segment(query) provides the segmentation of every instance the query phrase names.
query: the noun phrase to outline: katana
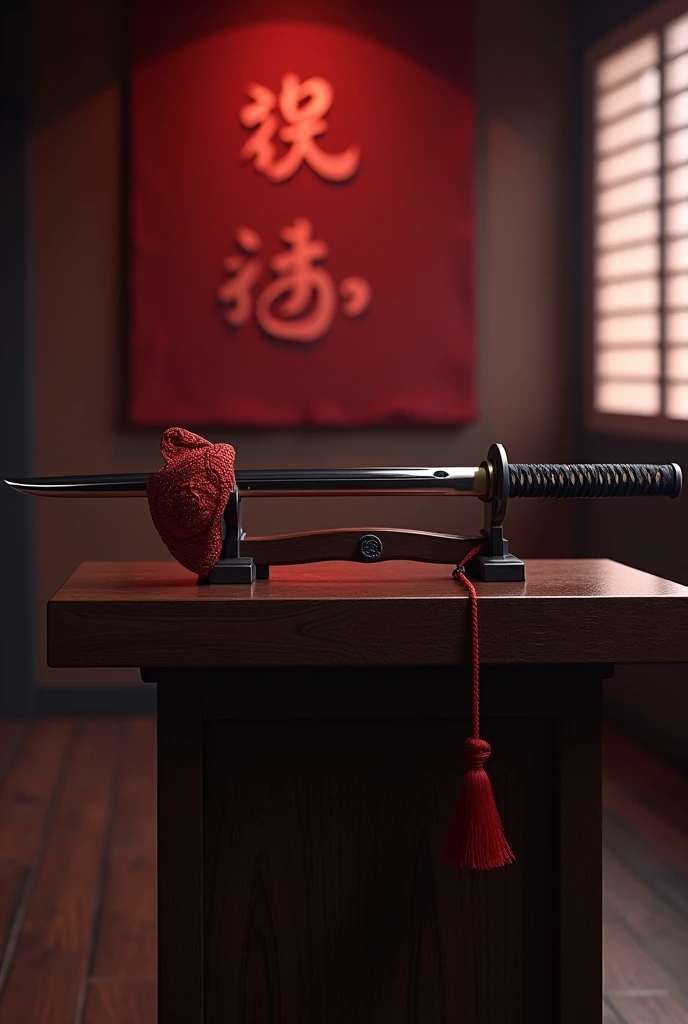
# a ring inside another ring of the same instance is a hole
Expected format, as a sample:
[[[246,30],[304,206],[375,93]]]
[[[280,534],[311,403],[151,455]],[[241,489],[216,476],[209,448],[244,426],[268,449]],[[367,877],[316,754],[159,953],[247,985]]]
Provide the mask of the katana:
[[[481,464],[469,467],[294,469],[237,469],[235,487],[224,510],[222,554],[205,582],[248,582],[267,577],[270,564],[291,564],[340,559],[370,562],[395,558],[447,563],[458,561],[479,540],[485,545],[480,556],[471,560],[471,572],[490,582],[525,580],[524,563],[509,552],[502,526],[510,498],[593,498],[678,497],[682,484],[681,468],[676,464],[509,464],[503,445],[493,444]],[[241,528],[241,500],[254,497],[323,496],[376,496],[419,495],[478,498],[485,503],[485,522],[480,538],[390,529],[343,529],[259,538],[246,537]],[[21,493],[42,497],[79,498],[119,498],[146,497],[149,473],[112,474],[11,479],[4,482]]]
[[[236,470],[236,480],[241,498],[340,495],[353,496],[388,495],[474,496],[490,500],[492,487],[491,469],[484,464],[476,467],[408,468],[283,469]],[[593,464],[510,464],[507,469],[509,484],[509,497],[593,497],[678,496],[681,489],[681,468],[676,464],[657,465]],[[5,483],[18,492],[43,497],[86,498],[120,498],[145,497],[149,473],[121,473],[113,474],[6,479]]]

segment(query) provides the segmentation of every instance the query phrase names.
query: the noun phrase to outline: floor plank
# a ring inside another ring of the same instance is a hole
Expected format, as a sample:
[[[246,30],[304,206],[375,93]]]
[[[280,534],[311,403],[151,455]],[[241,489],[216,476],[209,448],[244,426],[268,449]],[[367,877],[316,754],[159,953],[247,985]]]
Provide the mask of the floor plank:
[[[156,829],[156,724],[154,718],[133,718],[128,720],[123,742],[123,769],[118,789],[117,808],[113,828],[113,847],[117,849],[155,849],[157,840]]]
[[[0,1023],[5,1024],[55,1024],[76,1021],[80,992],[81,972],[83,968],[83,959],[80,954],[66,951],[40,949],[35,946],[25,948],[18,963],[19,969],[12,972],[6,989],[0,1002]]]
[[[155,981],[157,974],[157,877],[155,831],[156,794],[155,783],[155,743],[154,722],[128,722],[123,737],[122,763],[113,819],[112,844],[108,860],[100,933],[96,947],[93,974],[99,978],[123,978]]]
[[[33,724],[0,796],[0,860],[11,860],[26,864],[31,863],[39,843],[47,806],[74,728],[73,723],[65,719],[42,719]]]
[[[678,1002],[672,994],[660,996],[634,997],[611,997],[611,1002],[614,1007],[621,1015],[624,1024],[688,1024],[688,1010]]]
[[[684,835],[688,834],[688,778],[641,749],[630,740],[610,728],[604,730],[603,767],[605,778],[618,782],[639,801],[659,813],[662,819]]]
[[[11,952],[7,948],[15,921],[20,911],[22,897],[27,885],[30,867],[10,860],[0,860],[0,962],[4,961],[6,954],[11,957]]]
[[[604,991],[608,996],[647,993],[669,993],[672,988],[672,981],[659,964],[646,954],[623,924],[613,918],[607,917],[604,922]]]
[[[63,1024],[76,1020],[91,949],[95,915],[98,905],[104,845],[111,806],[119,724],[114,720],[84,720],[77,724],[64,783],[5,989],[0,1000],[0,1024],[30,1023]]]
[[[26,733],[21,747],[17,750],[12,769],[0,793],[0,965],[0,987],[9,967],[8,960],[13,953],[7,947],[22,908],[22,898],[27,890],[41,850],[50,805],[58,783],[73,731],[73,724],[67,720],[40,720],[33,723]]]
[[[83,1024],[157,1024],[157,985],[155,981],[131,981],[108,978],[93,979],[89,984],[87,1001]]]
[[[625,784],[615,779],[610,775],[606,775],[603,780],[603,799],[605,806],[630,827],[632,831],[647,842],[651,849],[661,852],[662,859],[669,862],[683,874],[688,875],[688,836],[684,834],[670,822],[664,819],[658,811],[640,801]]]
[[[651,836],[642,835],[628,822],[617,816],[607,803],[604,808],[603,834],[605,847],[611,851],[633,875],[642,880],[688,921],[688,874],[677,867],[667,857],[660,843]]]
[[[604,905],[607,916],[612,915],[624,923],[636,941],[646,953],[671,974],[673,984],[688,995],[688,922],[648,885],[628,871],[608,847],[604,852]]]

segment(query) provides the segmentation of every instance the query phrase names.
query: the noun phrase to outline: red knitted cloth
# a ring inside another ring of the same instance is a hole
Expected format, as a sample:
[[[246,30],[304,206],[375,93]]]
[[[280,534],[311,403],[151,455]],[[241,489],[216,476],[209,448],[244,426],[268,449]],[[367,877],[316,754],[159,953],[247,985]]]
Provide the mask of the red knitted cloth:
[[[165,430],[161,440],[161,451],[166,464],[147,479],[147,494],[151,518],[161,538],[175,559],[202,578],[207,576],[220,555],[222,546],[222,516],[235,482],[234,466],[235,450],[229,444],[214,444],[184,428],[173,427]]]

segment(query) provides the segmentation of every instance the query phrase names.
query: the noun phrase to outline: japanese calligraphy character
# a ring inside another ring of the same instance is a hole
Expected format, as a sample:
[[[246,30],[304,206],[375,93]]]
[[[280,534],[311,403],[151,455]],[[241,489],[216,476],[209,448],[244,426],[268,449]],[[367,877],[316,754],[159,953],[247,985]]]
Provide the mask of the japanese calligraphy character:
[[[353,144],[340,154],[331,154],[321,150],[315,140],[327,131],[328,123],[324,118],[332,105],[334,94],[331,84],[323,78],[313,77],[301,82],[297,75],[289,73],[283,76],[278,108],[286,124],[279,131],[279,138],[290,147],[283,156],[277,157],[273,140],[278,130],[278,118],[274,112],[278,103],[276,95],[265,87],[252,83],[246,89],[253,102],[242,107],[239,114],[242,125],[255,130],[242,149],[240,155],[245,160],[254,160],[256,169],[275,182],[283,182],[292,177],[304,161],[321,177],[329,181],[341,182],[350,179],[358,169],[360,161],[360,148]]]
[[[347,317],[352,318],[360,316],[367,309],[371,299],[371,288],[369,282],[359,276],[351,276],[340,281],[339,291],[343,299],[342,310]]]
[[[228,307],[223,315],[230,326],[237,327],[249,321],[253,308],[253,288],[260,277],[263,269],[263,261],[259,258],[247,258],[242,255],[230,257],[224,261],[223,269],[231,276],[219,287],[217,295],[218,301]],[[239,227],[235,234],[235,239],[239,247],[250,255],[257,253],[263,243],[260,237],[252,228]]]
[[[327,333],[333,322],[336,311],[336,290],[331,275],[323,268],[314,266],[314,262],[326,259],[329,247],[322,241],[312,241],[312,223],[304,218],[297,218],[292,226],[285,226],[280,233],[282,238],[291,248],[273,258],[269,263],[277,276],[261,293],[256,303],[256,317],[263,330],[274,338],[304,342],[314,342]],[[278,315],[273,312],[273,306],[279,302]]]
[[[245,144],[240,154],[241,158],[248,161],[254,158],[256,170],[265,173],[275,160],[276,148],[272,140],[279,126],[278,117],[272,113],[277,103],[277,97],[272,91],[258,84],[252,83],[247,86],[247,92],[253,101],[241,108],[239,116],[243,126],[256,129]]]
[[[322,338],[332,326],[337,309],[337,289],[329,271],[316,265],[328,256],[328,246],[321,240],[312,240],[313,226],[306,218],[297,218],[292,225],[284,226],[279,235],[290,248],[271,259],[270,265],[276,276],[258,296],[255,308],[256,320],[265,333],[273,338],[300,343],[312,343]],[[260,236],[252,228],[240,227],[235,234],[235,240],[244,253],[226,259],[222,267],[229,276],[217,291],[218,301],[225,306],[224,318],[233,328],[247,323],[253,311],[253,290],[263,271],[264,261],[255,255],[263,245]],[[341,280],[339,287],[342,311],[349,319],[359,316],[370,306],[371,288],[366,280],[356,275]]]

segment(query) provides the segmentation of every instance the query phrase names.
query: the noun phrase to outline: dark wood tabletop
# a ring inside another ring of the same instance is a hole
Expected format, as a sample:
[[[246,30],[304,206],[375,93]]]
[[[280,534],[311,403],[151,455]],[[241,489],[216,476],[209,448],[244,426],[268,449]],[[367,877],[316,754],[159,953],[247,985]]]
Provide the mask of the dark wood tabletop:
[[[404,562],[365,565],[338,563],[272,568],[270,580],[247,585],[198,586],[195,576],[173,562],[84,562],[48,603],[48,659],[51,666],[162,666],[463,664],[469,660],[468,606],[465,589],[451,577],[451,567]],[[688,588],[608,560],[529,560],[526,583],[476,584],[480,600],[481,660],[486,664],[574,664],[688,661]]]

